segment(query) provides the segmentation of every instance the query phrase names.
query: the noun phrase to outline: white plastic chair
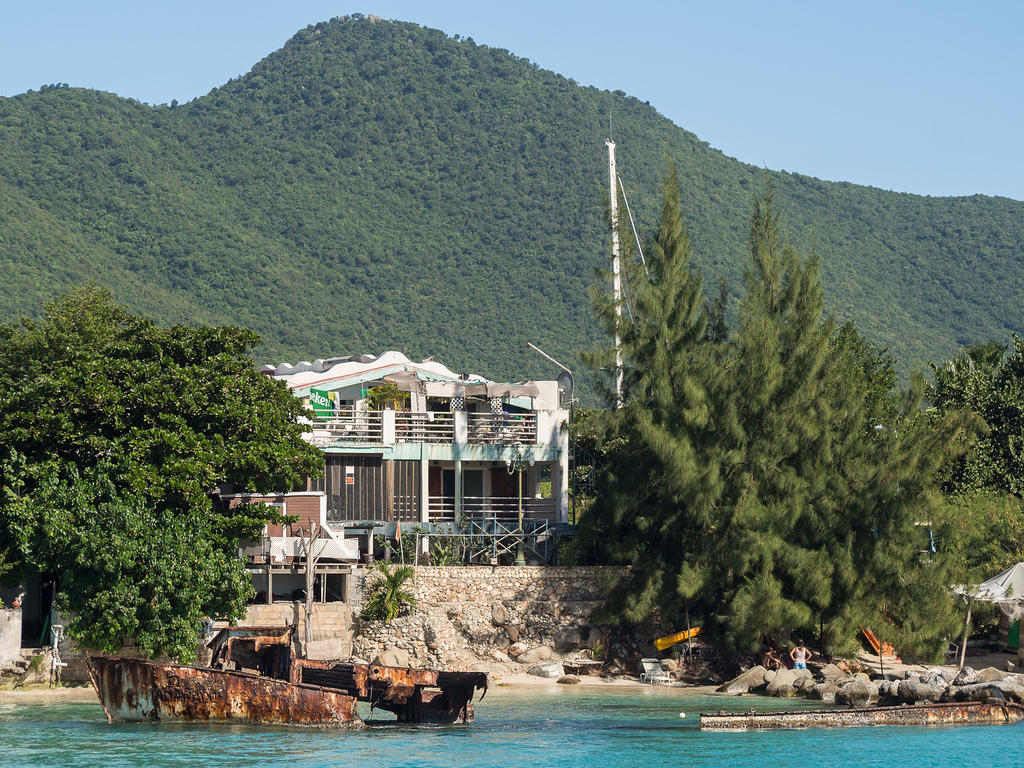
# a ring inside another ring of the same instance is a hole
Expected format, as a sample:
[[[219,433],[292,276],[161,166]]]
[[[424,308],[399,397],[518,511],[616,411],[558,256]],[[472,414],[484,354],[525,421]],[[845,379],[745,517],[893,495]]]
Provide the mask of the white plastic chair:
[[[642,683],[671,685],[673,681],[671,677],[665,673],[662,669],[660,660],[655,658],[643,658],[640,663],[643,669],[640,675],[640,680]]]

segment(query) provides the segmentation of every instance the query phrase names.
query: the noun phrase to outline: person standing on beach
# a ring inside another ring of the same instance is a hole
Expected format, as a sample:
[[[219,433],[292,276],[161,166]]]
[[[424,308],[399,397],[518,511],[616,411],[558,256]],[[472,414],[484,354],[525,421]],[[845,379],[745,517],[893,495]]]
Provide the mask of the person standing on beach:
[[[795,646],[790,652],[790,658],[794,661],[793,669],[807,669],[807,662],[812,654],[810,650],[804,646],[802,640],[798,639]]]

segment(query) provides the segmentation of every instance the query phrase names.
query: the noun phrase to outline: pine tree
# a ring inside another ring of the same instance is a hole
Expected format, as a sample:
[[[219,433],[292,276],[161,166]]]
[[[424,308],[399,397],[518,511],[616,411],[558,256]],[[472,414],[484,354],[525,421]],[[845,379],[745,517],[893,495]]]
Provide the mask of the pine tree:
[[[670,166],[663,184],[663,204],[657,232],[648,240],[646,266],[639,265],[629,245],[624,259],[630,292],[629,317],[620,322],[606,297],[597,307],[610,333],[620,330],[624,372],[623,407],[606,415],[606,441],[611,447],[598,483],[598,496],[581,531],[581,546],[612,562],[633,562],[630,582],[621,584],[609,600],[609,613],[635,622],[649,616],[666,591],[675,592],[684,551],[694,551],[705,531],[692,512],[706,509],[707,487],[715,485],[711,462],[703,454],[702,436],[709,431],[714,363],[705,340],[708,319],[700,277],[691,267],[691,244],[683,226],[675,168]],[[614,350],[604,350],[593,358],[598,361],[614,360]],[[631,244],[632,237],[621,237],[624,244]],[[612,392],[608,392],[609,405],[614,403]]]
[[[688,265],[689,245],[681,229],[676,181],[669,173],[658,231],[650,244],[649,279],[634,283],[631,319],[621,324],[626,405],[609,417],[609,434],[617,445],[599,486],[599,498],[582,528],[583,542],[602,541],[605,556],[633,563],[630,578],[617,586],[608,602],[609,614],[636,622],[657,612],[665,621],[677,621],[692,610],[701,616],[707,634],[738,650],[751,649],[766,635],[782,638],[792,630],[818,629],[825,644],[851,639],[860,623],[887,624],[883,636],[900,639],[907,648],[921,648],[938,636],[949,611],[948,574],[938,558],[922,561],[914,531],[933,490],[935,468],[957,448],[956,434],[967,425],[961,418],[939,419],[921,416],[913,396],[905,397],[898,421],[881,433],[867,426],[872,415],[862,350],[847,341],[833,342],[834,327],[825,315],[816,255],[802,257],[782,236],[769,185],[751,217],[749,271],[736,332],[728,342],[720,330],[708,332],[709,316],[699,280]]]

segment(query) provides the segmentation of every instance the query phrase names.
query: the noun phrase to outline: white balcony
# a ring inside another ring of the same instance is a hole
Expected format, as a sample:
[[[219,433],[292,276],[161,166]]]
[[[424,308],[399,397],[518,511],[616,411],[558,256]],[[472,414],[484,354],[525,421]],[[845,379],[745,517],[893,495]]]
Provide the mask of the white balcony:
[[[486,413],[446,412],[369,411],[348,408],[339,410],[332,418],[315,422],[311,440],[313,444],[322,447],[338,444],[367,444],[388,445],[398,443],[454,444],[463,442],[478,445],[533,445],[538,443],[537,417],[535,413],[497,414]]]

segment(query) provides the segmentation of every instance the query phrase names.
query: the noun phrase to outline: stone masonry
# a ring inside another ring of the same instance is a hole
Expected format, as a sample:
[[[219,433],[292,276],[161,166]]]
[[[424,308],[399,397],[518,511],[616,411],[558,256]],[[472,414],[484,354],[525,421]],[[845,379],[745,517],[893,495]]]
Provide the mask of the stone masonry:
[[[623,571],[617,568],[528,566],[524,567],[417,567],[413,590],[418,602],[415,610],[390,623],[359,621],[353,648],[355,656],[371,661],[385,653],[381,661],[445,669],[479,667],[481,663],[515,669],[513,661],[507,654],[511,646],[520,649],[551,649],[540,654],[550,659],[561,654],[575,655],[584,649],[608,642],[606,632],[594,625],[590,615],[600,604],[604,580],[621,575]]]

